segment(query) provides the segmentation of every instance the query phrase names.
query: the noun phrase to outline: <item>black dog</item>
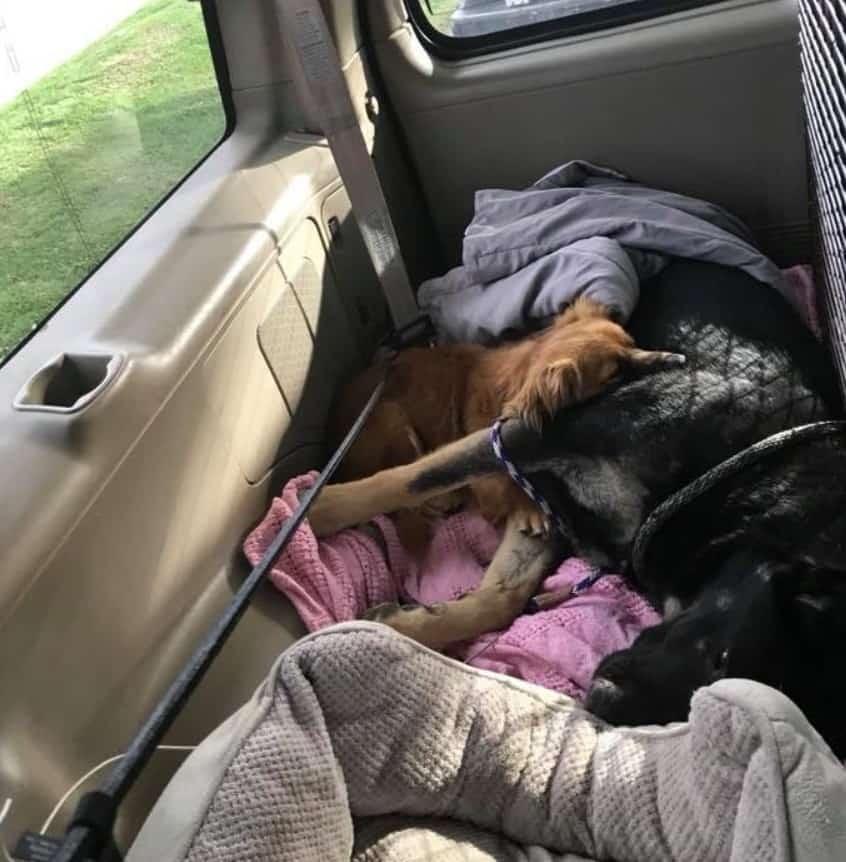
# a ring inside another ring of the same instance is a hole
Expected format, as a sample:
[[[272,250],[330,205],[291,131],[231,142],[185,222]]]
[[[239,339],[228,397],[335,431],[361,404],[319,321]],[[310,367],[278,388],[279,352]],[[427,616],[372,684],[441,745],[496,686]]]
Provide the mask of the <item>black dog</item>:
[[[846,756],[846,690],[831,682],[840,676],[846,643],[846,426],[834,427],[825,437],[792,442],[724,479],[670,516],[651,539],[643,563],[641,588],[671,611],[663,623],[644,631],[629,648],[606,657],[597,670],[586,703],[590,710],[614,724],[652,724],[685,719],[693,690],[725,676],[757,679],[787,693],[803,710],[840,758]]]
[[[621,383],[593,400],[560,412],[539,436],[517,420],[503,426],[502,439],[509,456],[553,504],[567,527],[565,536],[532,536],[508,525],[504,539],[479,589],[461,599],[430,608],[382,608],[377,618],[428,645],[438,647],[504,626],[521,612],[547,570],[564,554],[578,554],[598,564],[625,565],[643,520],[657,504],[702,473],[755,442],[783,429],[840,415],[841,405],[836,379],[826,355],[779,293],[735,269],[679,260],[643,287],[641,300],[629,328],[639,346],[684,354],[687,364]],[[309,515],[313,528],[321,535],[368,520],[376,514],[419,505],[434,496],[501,469],[484,430],[410,464],[362,480],[326,488]],[[592,706],[614,718],[600,682],[591,696]],[[717,573],[713,568],[689,586],[690,603]],[[626,673],[617,671],[606,677],[605,692],[627,685]],[[679,689],[684,718],[691,688],[687,680],[668,683]],[[675,571],[684,571],[685,547],[672,562]],[[759,565],[731,563],[744,569],[743,581]],[[652,595],[662,598],[657,579]],[[750,629],[752,641],[761,638]]]

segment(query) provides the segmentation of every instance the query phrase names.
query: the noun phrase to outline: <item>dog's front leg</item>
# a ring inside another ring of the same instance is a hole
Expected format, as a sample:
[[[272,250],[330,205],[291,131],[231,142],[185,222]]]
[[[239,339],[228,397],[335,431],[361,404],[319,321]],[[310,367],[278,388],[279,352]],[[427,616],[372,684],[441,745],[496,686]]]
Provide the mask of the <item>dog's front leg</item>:
[[[464,486],[474,478],[498,472],[500,468],[490,445],[488,431],[481,430],[437,450],[409,464],[381,471],[365,479],[326,486],[308,513],[309,523],[317,536],[324,536],[367,521],[376,515],[419,506],[430,499]]]
[[[556,536],[527,535],[521,528],[520,521],[509,519],[503,539],[478,588],[459,599],[430,606],[406,607],[383,605],[368,611],[366,618],[381,622],[433,649],[441,649],[453,643],[477,637],[487,632],[503,629],[522,613],[543,579],[562,556],[562,546]]]

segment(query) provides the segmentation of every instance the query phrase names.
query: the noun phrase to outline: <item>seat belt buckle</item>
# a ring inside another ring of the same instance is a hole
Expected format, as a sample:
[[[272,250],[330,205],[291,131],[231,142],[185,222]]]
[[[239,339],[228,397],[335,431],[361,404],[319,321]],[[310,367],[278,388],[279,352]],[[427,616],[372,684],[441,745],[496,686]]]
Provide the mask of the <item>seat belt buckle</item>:
[[[419,345],[422,341],[430,345],[434,342],[436,333],[431,320],[427,315],[421,315],[399,328],[392,331],[382,340],[380,347],[396,352],[400,351],[408,347]]]

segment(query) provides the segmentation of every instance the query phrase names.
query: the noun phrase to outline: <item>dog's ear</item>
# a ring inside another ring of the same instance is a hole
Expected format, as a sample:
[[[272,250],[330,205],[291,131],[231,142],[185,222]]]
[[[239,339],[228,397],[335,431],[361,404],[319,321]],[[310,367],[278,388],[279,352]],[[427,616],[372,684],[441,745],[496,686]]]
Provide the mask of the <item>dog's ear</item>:
[[[661,351],[650,351],[637,348],[626,349],[622,362],[631,369],[637,371],[644,371],[657,370],[682,366],[686,363],[686,358],[683,354]]]

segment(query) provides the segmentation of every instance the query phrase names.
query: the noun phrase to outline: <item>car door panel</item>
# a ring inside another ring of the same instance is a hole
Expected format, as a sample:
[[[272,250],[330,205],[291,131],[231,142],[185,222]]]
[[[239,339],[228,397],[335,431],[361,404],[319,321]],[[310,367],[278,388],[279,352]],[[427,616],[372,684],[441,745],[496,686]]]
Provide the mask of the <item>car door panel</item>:
[[[247,571],[239,549],[246,530],[259,519],[282,479],[319,465],[325,456],[325,414],[335,385],[364,361],[366,340],[386,322],[384,304],[367,258],[350,251],[334,266],[328,218],[334,218],[350,249],[361,243],[326,143],[283,132],[271,139],[260,125],[229,138],[10,362],[0,377],[0,463],[5,487],[20,489],[3,500],[3,577],[0,581],[0,686],[11,695],[0,715],[0,780],[16,795],[9,830],[38,824],[61,793],[98,761],[120,752]],[[250,607],[234,638],[174,730],[173,742],[195,742],[247,698],[273,658],[304,629],[290,605],[269,586]],[[85,412],[74,416],[23,413],[10,407],[17,388],[58,349],[123,352],[128,359],[117,379]],[[124,812],[121,835],[131,834],[151,797],[180,760],[176,754],[161,754]],[[261,327],[274,312],[286,327],[269,363]],[[375,311],[368,321],[348,312],[357,295]]]

